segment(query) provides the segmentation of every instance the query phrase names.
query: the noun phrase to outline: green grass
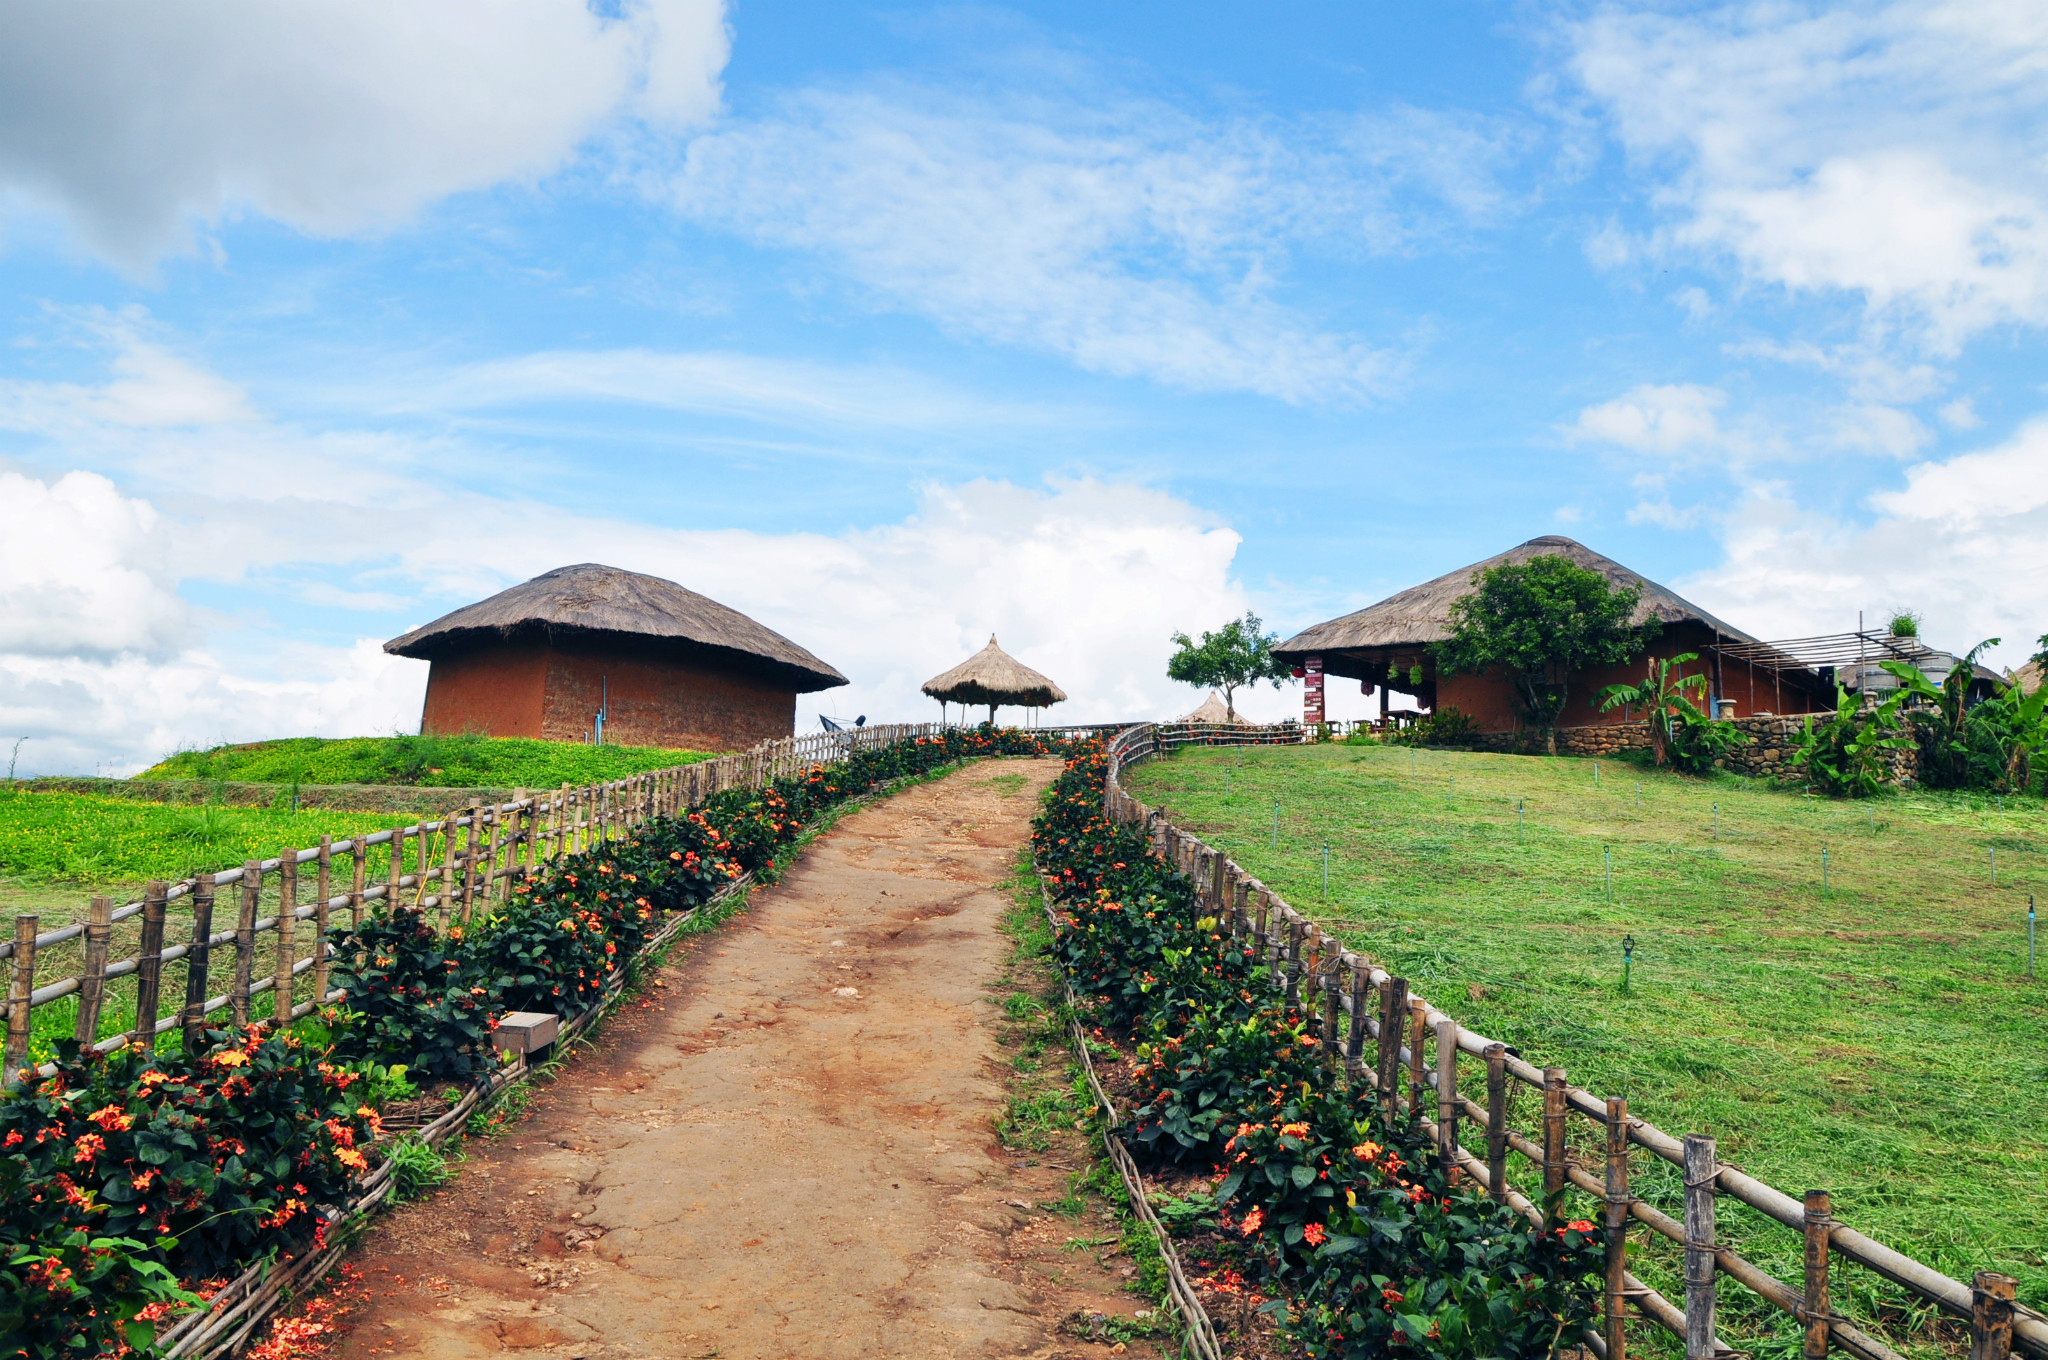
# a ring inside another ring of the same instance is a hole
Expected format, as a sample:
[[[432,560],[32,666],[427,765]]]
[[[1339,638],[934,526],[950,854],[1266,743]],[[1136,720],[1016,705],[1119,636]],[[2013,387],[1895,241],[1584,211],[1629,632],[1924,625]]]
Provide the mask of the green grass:
[[[1730,777],[1701,781],[1604,760],[1596,788],[1592,761],[1325,745],[1185,751],[1131,772],[1127,786],[1221,848],[1287,899],[1473,1027],[1600,1095],[1619,1095],[1668,1133],[1713,1132],[1722,1156],[1795,1197],[1811,1186],[1832,1191],[1837,1218],[1966,1281],[1980,1267],[2020,1276],[2022,1299],[2047,1305],[2048,982],[2025,978],[2028,893],[2048,899],[2048,817],[2039,801],[1913,792],[1841,804]],[[1798,1237],[1725,1200],[1722,1221],[1782,1279],[1799,1280]],[[1677,1172],[1645,1155],[1635,1158],[1638,1183],[1675,1205]],[[1645,1273],[1672,1297],[1676,1255],[1653,1245]],[[1744,1320],[1767,1355],[1792,1333],[1758,1312]],[[1623,937],[1636,941],[1628,991],[1623,992]],[[1322,846],[1330,846],[1328,899],[1322,897]],[[1846,1270],[1844,1289],[1864,1288],[1870,1277]],[[1516,1121],[1534,1128],[1525,1093]],[[1602,853],[1612,852],[1612,901]]]
[[[540,740],[465,735],[327,739],[296,738],[175,753],[137,778],[182,778],[288,784],[390,784],[441,787],[544,788],[595,783],[709,758],[705,753],[652,747],[596,746]]]

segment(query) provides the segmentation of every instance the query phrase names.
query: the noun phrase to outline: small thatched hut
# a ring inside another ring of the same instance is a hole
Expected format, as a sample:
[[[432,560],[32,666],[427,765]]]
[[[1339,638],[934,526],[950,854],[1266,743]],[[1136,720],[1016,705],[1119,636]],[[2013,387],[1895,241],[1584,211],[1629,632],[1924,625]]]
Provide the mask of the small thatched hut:
[[[741,749],[766,739],[793,735],[796,695],[849,683],[844,675],[803,648],[730,608],[664,579],[589,563],[559,568],[385,643],[386,652],[432,662],[421,726],[422,733],[482,732],[491,735],[712,750]]]
[[[2018,685],[2022,694],[2030,695],[2043,684],[2044,675],[2048,670],[2040,661],[2031,660],[2012,673],[2011,682]]]
[[[993,633],[987,646],[966,661],[924,683],[921,690],[940,702],[975,706],[988,705],[991,725],[998,706],[1046,707],[1065,700],[1067,696],[1051,679],[1022,664],[1002,650]]]
[[[1232,714],[1220,694],[1212,689],[1204,702],[1176,721],[1213,724],[1234,723],[1243,724],[1245,720]]]
[[[1568,538],[1547,535],[1399,593],[1365,609],[1312,627],[1276,646],[1274,654],[1306,677],[1306,722],[1324,721],[1323,682],[1326,675],[1356,679],[1368,696],[1378,687],[1412,696],[1423,710],[1453,707],[1476,721],[1481,732],[1509,732],[1520,726],[1509,678],[1499,675],[1438,676],[1430,645],[1450,636],[1452,603],[1475,590],[1473,579],[1482,570],[1543,555],[1559,555],[1605,576],[1616,586],[1640,590],[1634,623],[1656,617],[1664,627],[1647,654],[1666,659],[1688,651],[1702,658],[1690,671],[1709,675],[1709,693],[1734,714],[1803,713],[1832,707],[1833,688],[1811,672],[1767,669],[1721,654],[1731,644],[1759,645],[1755,639],[1654,582]],[[1621,665],[1597,668],[1568,677],[1570,697],[1565,726],[1624,722],[1625,710],[1599,715],[1587,703],[1606,685],[1640,681],[1645,663],[1639,658]]]

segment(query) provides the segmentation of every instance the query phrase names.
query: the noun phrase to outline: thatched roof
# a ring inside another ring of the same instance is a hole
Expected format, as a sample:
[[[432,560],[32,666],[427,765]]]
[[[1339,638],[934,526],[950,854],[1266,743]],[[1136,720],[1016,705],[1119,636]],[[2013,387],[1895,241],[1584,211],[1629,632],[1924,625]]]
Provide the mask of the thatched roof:
[[[481,643],[526,638],[557,642],[604,639],[645,641],[694,659],[727,664],[765,676],[803,693],[850,683],[844,675],[803,648],[740,613],[668,580],[589,563],[558,568],[385,643],[384,650],[395,655],[426,659]]]
[[[1503,553],[1399,593],[1365,609],[1314,626],[1277,646],[1275,654],[1296,665],[1308,654],[1375,648],[1419,648],[1449,637],[1452,603],[1475,590],[1472,578],[1482,570],[1506,563],[1520,564],[1540,555],[1563,556],[1608,578],[1614,585],[1638,587],[1641,599],[1631,621],[1639,624],[1653,616],[1665,623],[1698,622],[1737,642],[1756,640],[1663,587],[1562,535],[1535,538]]]
[[[925,695],[942,701],[973,705],[1000,705],[1043,707],[1066,700],[1067,696],[1053,681],[1004,653],[992,634],[988,646],[967,660],[920,686]]]
[[[1178,720],[1182,722],[1212,723],[1245,722],[1241,717],[1233,718],[1226,703],[1216,691],[1212,690],[1202,704]]]
[[[2031,694],[2040,687],[2048,670],[2040,661],[2031,660],[2012,673],[2009,681],[2018,685],[2022,694]]]

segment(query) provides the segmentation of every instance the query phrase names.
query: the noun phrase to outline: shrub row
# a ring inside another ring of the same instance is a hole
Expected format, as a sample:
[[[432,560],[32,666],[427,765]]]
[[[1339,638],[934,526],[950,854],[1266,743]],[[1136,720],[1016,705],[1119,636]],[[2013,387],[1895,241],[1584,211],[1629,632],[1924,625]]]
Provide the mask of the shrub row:
[[[1593,1223],[1577,1220],[1543,1230],[1494,1202],[1443,1160],[1415,1121],[1380,1107],[1371,1088],[1352,1089],[1327,1060],[1309,1018],[1287,1004],[1260,958],[1201,907],[1192,885],[1152,852],[1141,830],[1115,825],[1102,815],[1106,755],[1095,743],[1070,759],[1034,826],[1034,847],[1057,901],[1054,951],[1094,1019],[1134,1063],[1133,1109],[1117,1132],[1146,1163],[1207,1171],[1236,1269],[1265,1293],[1284,1330],[1316,1360],[1362,1360],[1391,1352],[1441,1360],[1470,1357],[1534,1360],[1571,1344],[1596,1313],[1602,1254]]]
[[[982,727],[876,747],[757,790],[729,790],[686,816],[653,819],[623,838],[549,863],[488,916],[441,935],[419,910],[401,904],[333,934],[340,1003],[297,1027],[210,1031],[202,1053],[152,1052],[136,1045],[96,1058],[67,1043],[52,1077],[26,1072],[0,1103],[0,1360],[88,1357],[151,1346],[158,1323],[199,1303],[211,1288],[266,1258],[320,1243],[329,1215],[378,1155],[379,1117],[367,1076],[399,1063],[421,1078],[479,1081],[498,1063],[490,1039],[498,1015],[523,1008],[574,1016],[588,1010],[669,913],[696,908],[745,873],[763,874],[821,811],[887,781],[974,756],[1065,754],[1061,738]]]

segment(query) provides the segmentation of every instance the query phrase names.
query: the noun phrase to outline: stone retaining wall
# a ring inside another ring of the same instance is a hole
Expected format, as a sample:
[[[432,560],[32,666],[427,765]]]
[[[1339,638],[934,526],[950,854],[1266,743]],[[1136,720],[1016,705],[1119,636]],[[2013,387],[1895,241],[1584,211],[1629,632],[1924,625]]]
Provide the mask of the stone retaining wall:
[[[1806,721],[1805,717],[1753,716],[1730,719],[1747,740],[1720,763],[1724,768],[1752,778],[1801,780],[1802,771],[1790,763]],[[1562,728],[1557,732],[1559,754],[1586,757],[1612,757],[1626,751],[1649,748],[1648,722],[1641,721]],[[1532,732],[1482,734],[1472,743],[1476,749],[1512,753],[1538,753],[1542,745]],[[1918,750],[1906,749],[1886,753],[1895,781],[1910,782],[1917,778]]]

